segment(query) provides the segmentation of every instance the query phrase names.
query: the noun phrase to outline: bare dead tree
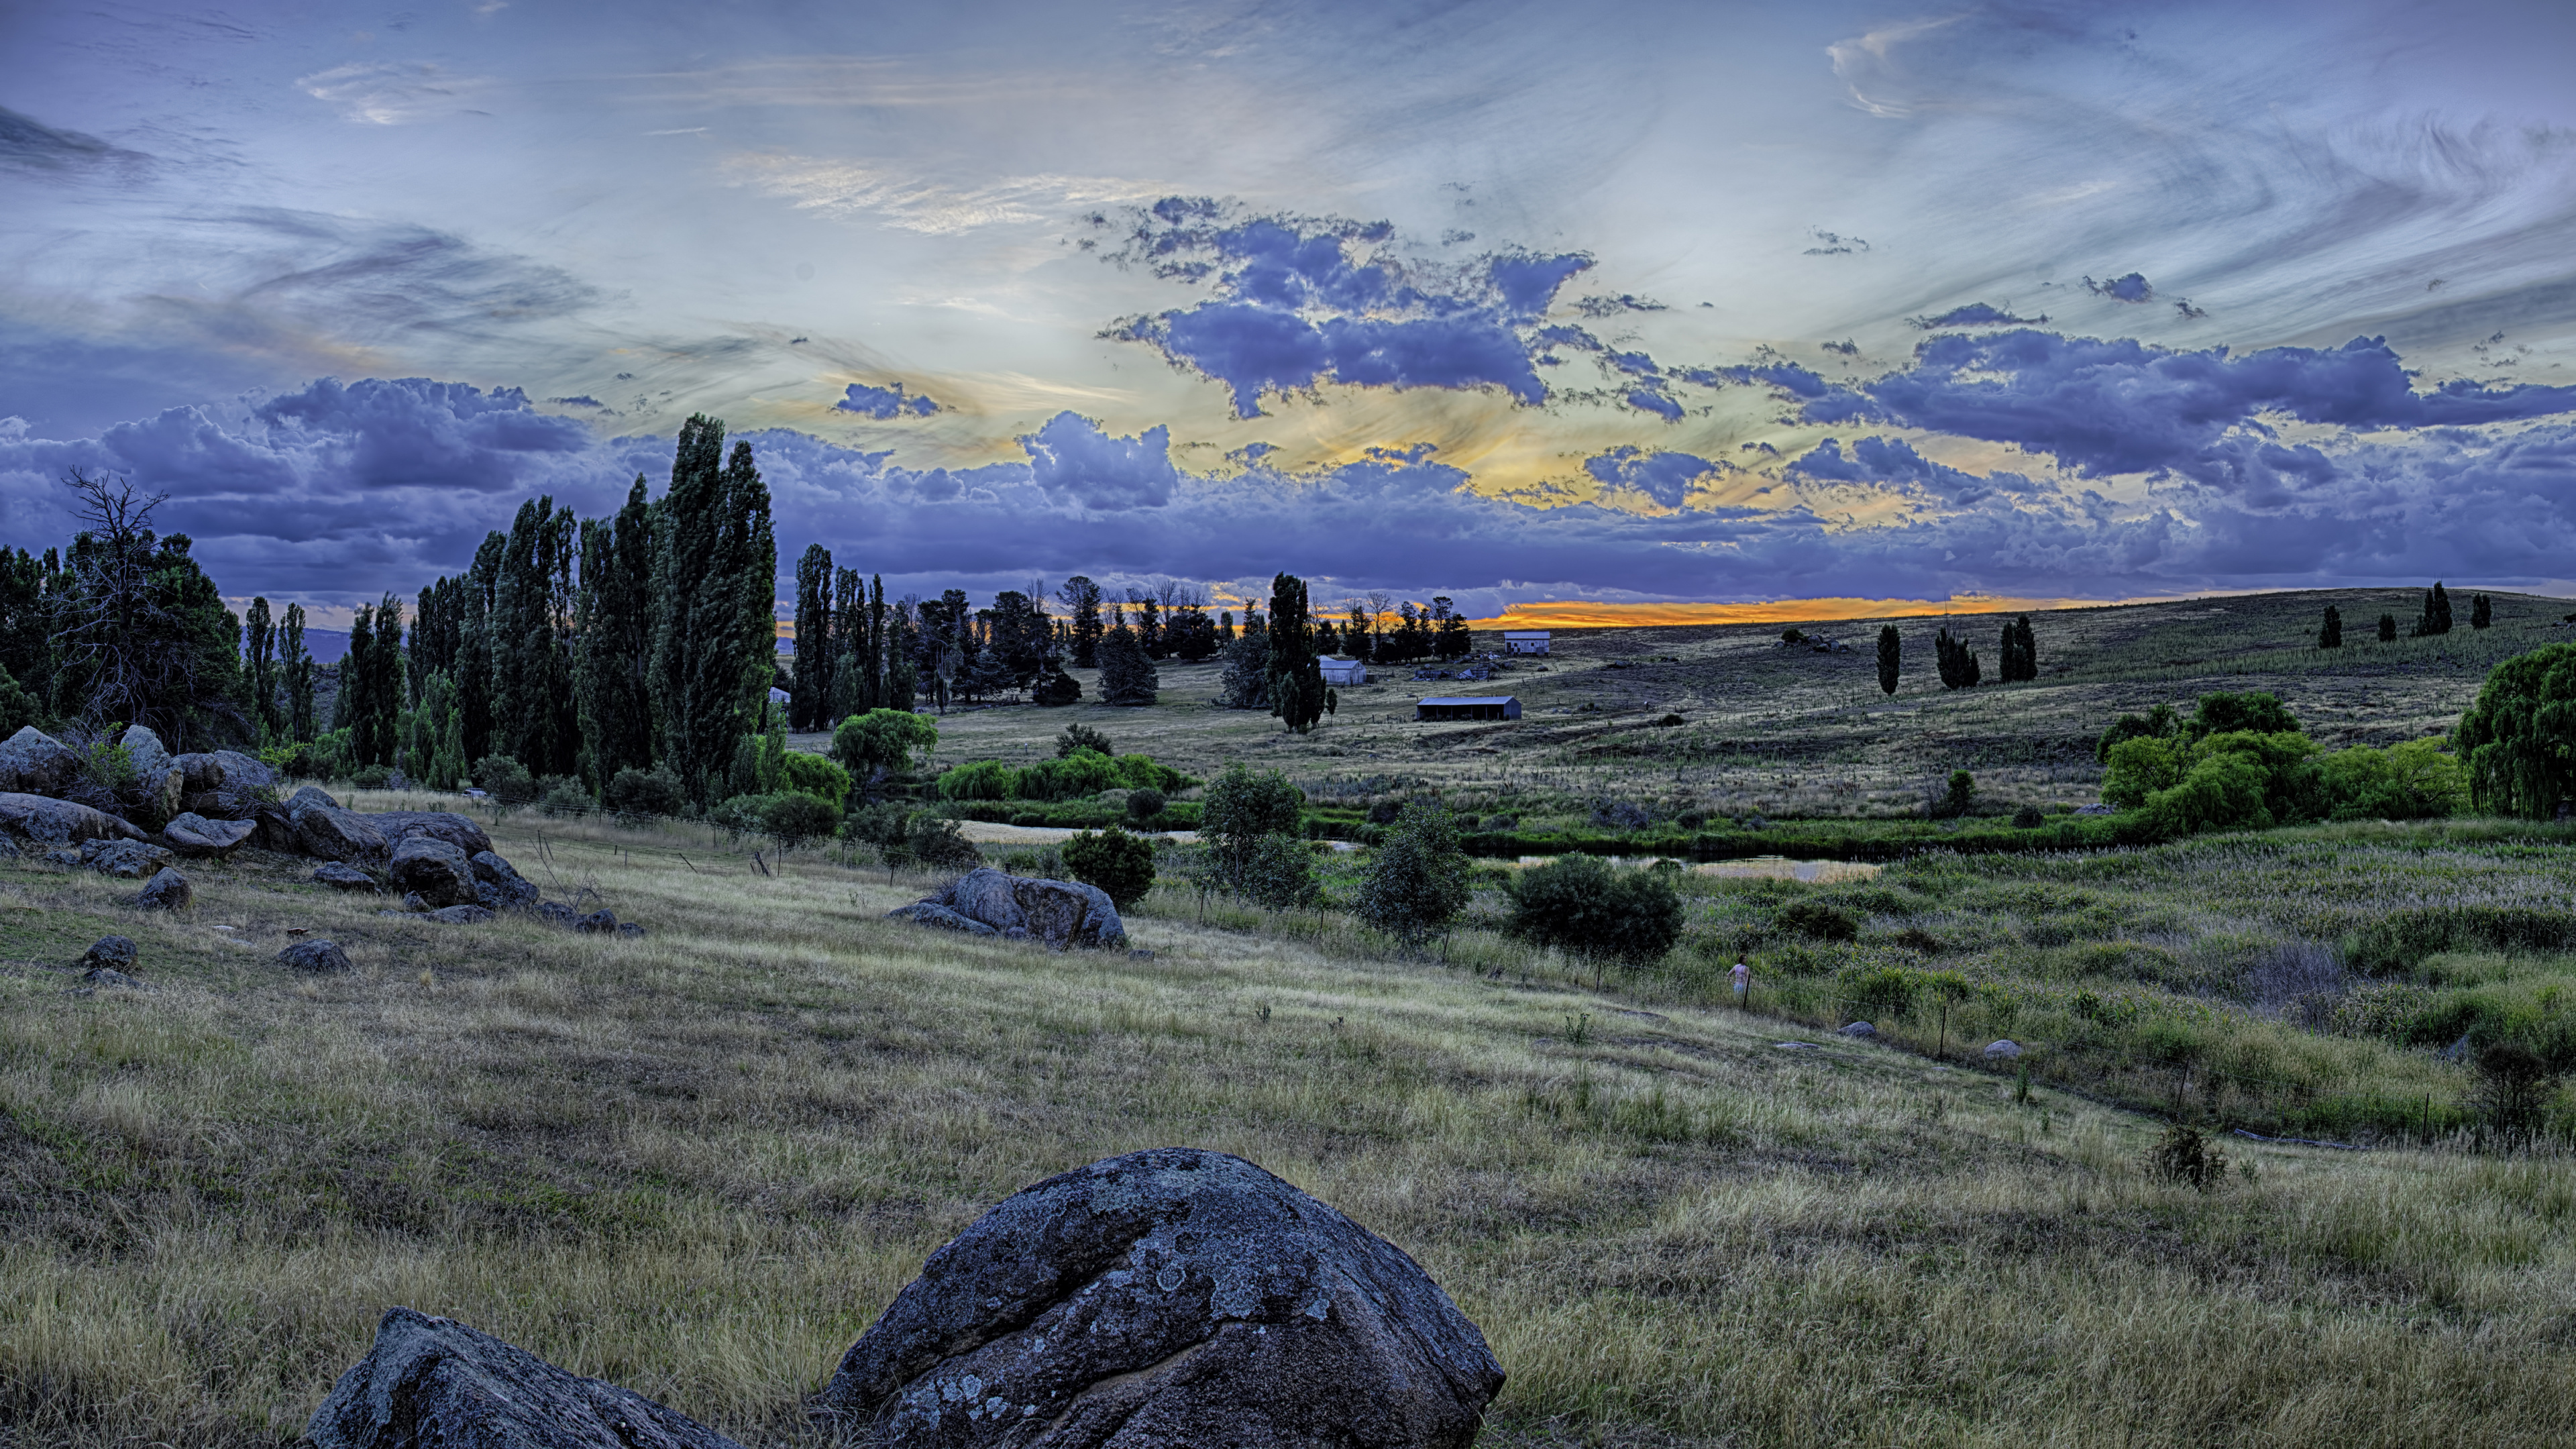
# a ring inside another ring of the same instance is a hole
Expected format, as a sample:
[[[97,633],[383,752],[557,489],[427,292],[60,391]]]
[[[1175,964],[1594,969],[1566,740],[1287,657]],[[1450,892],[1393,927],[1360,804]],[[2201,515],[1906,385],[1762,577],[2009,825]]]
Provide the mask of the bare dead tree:
[[[151,586],[152,516],[167,495],[138,495],[128,480],[73,468],[63,481],[75,494],[72,510],[81,527],[66,560],[74,582],[64,601],[60,642],[70,671],[82,687],[76,710],[86,719],[136,721],[168,663],[154,658],[145,640],[169,632],[170,619]]]

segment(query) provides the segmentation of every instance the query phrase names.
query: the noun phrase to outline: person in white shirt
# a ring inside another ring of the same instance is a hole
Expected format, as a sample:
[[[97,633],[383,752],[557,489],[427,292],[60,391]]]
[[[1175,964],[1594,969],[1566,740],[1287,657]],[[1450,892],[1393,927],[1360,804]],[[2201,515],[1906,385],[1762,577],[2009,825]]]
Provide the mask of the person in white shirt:
[[[1740,1009],[1749,1007],[1749,992],[1750,970],[1748,964],[1740,958],[1731,970],[1734,991]]]

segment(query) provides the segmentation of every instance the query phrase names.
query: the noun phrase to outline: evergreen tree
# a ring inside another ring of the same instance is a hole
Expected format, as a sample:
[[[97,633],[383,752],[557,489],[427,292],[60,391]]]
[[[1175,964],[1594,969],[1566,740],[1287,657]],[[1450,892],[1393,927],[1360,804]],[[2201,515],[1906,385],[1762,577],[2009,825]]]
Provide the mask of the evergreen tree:
[[[1883,694],[1894,695],[1899,684],[1901,657],[1901,638],[1896,625],[1887,624],[1879,632],[1876,649],[1877,678]]]
[[[1307,587],[1303,580],[1285,573],[1274,576],[1270,601],[1268,687],[1272,713],[1282,719],[1286,727],[1300,733],[1309,732],[1322,715],[1325,693],[1319,659],[1313,647]]]
[[[1435,802],[1414,801],[1408,803],[1372,849],[1353,903],[1354,915],[1411,948],[1445,932],[1472,900],[1473,869],[1461,846],[1458,824],[1447,808]]]
[[[2324,610],[2322,621],[2317,637],[2317,647],[2321,649],[2339,649],[2342,641],[2342,628],[2339,611],[2334,605],[2327,605]]]
[[[373,606],[360,605],[354,612],[347,648],[340,663],[331,719],[332,732],[350,731],[352,761],[360,766],[368,763],[373,750],[372,713],[365,708],[363,683],[365,664],[373,649]]]
[[[1159,683],[1157,672],[1133,630],[1123,626],[1107,631],[1099,647],[1100,670],[1099,683],[1103,702],[1115,706],[1148,706],[1157,702]]]
[[[83,525],[51,584],[49,609],[56,669],[52,692],[61,711],[98,724],[116,721],[150,727],[175,751],[245,740],[253,732],[242,705],[240,624],[192,556],[192,540],[185,534],[157,535],[149,525],[160,497],[138,497],[129,485],[75,471],[66,480],[77,496],[72,508]]]
[[[1936,635],[1936,669],[1945,688],[1955,689],[1972,687],[1980,682],[1981,665],[1973,649],[1962,641],[1954,638],[1944,625]]]
[[[1455,612],[1453,601],[1444,596],[1432,599],[1432,618],[1434,622],[1432,641],[1434,653],[1442,662],[1465,658],[1472,650],[1472,632],[1464,617]]]
[[[1188,663],[1203,662],[1215,656],[1222,646],[1214,624],[1206,614],[1204,604],[1193,599],[1178,605],[1166,625],[1167,638],[1172,656]]]
[[[650,682],[655,618],[652,596],[654,510],[647,499],[645,479],[639,474],[621,511],[609,518],[583,521],[580,534],[581,564],[576,606],[573,678],[584,778],[594,795],[601,796],[623,770],[650,771],[657,756]]]
[[[2034,636],[2028,618],[2024,615],[2005,623],[2002,630],[2000,679],[2005,683],[2034,681],[2037,677]]]
[[[305,612],[300,603],[289,603],[283,616],[278,649],[278,671],[284,694],[283,708],[287,738],[298,743],[312,741],[317,734],[316,664],[304,645]]]
[[[797,565],[794,616],[796,648],[789,726],[799,731],[812,731],[831,722],[829,714],[836,650],[832,634],[834,567],[831,553],[819,543],[808,545]]]
[[[263,744],[282,736],[284,722],[277,699],[276,632],[267,598],[254,597],[246,613],[245,646],[251,717]]]
[[[1258,613],[1247,611],[1244,627],[1238,637],[1226,645],[1219,703],[1225,708],[1270,710],[1269,649],[1266,627]]]
[[[2484,593],[2475,593],[2472,599],[2470,623],[2473,630],[2483,630],[2491,626],[2492,620],[2491,602]]]
[[[2446,590],[2441,582],[2437,582],[2425,595],[2420,616],[2414,630],[2417,636],[2439,636],[2449,632],[2453,623],[2451,608]]]
[[[366,711],[367,735],[372,743],[373,753],[357,757],[361,764],[394,766],[400,746],[404,695],[403,614],[401,602],[388,592],[376,607],[374,644],[363,666],[362,707]]]
[[[28,550],[0,547],[0,669],[4,669],[34,700],[41,701],[53,694],[55,616],[51,598],[59,568],[58,556],[50,549],[41,559]]]
[[[502,557],[494,603],[494,752],[516,759],[535,776],[572,774],[577,767],[581,742],[572,673],[570,633],[574,615],[572,579],[577,524],[569,507],[558,509],[548,496],[524,502],[515,519]]]
[[[463,605],[458,659],[454,669],[467,758],[478,763],[495,752],[496,624],[494,613],[508,540],[501,532],[491,532],[477,550],[473,564],[461,580]]]
[[[2380,642],[2394,642],[2398,636],[2397,625],[2393,615],[2384,613],[2380,618],[2377,631],[2377,637]]]
[[[1128,592],[1128,606],[1134,613],[1132,628],[1138,643],[1149,659],[1161,659],[1167,654],[1160,606],[1155,598],[1141,590],[1130,588]]]
[[[747,443],[737,443],[729,460],[723,456],[723,423],[694,414],[681,431],[669,490],[656,520],[653,598],[657,612],[651,681],[668,762],[695,803],[706,804],[721,786],[739,737],[757,727],[775,665],[774,596],[776,564],[768,494]]]
[[[1041,594],[1003,591],[998,594],[986,620],[990,639],[989,651],[994,657],[994,667],[1003,681],[1003,691],[1027,688],[1038,676],[1044,666],[1052,632],[1050,623],[1040,607]]]
[[[1217,635],[1222,644],[1231,644],[1236,638],[1235,622],[1231,610],[1220,611],[1216,627]]]
[[[1098,649],[1104,630],[1100,609],[1102,593],[1098,585],[1086,576],[1077,575],[1068,579],[1057,591],[1057,598],[1069,611],[1073,660],[1074,668],[1095,668],[1098,664]]]

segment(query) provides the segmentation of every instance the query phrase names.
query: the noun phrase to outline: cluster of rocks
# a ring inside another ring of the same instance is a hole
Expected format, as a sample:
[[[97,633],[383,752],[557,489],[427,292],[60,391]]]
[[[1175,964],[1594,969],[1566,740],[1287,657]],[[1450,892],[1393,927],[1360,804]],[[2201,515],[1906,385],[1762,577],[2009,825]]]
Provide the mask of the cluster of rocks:
[[[1017,877],[989,868],[977,868],[927,898],[889,912],[889,918],[910,920],[922,925],[970,934],[1042,941],[1052,947],[1123,948],[1128,940],[1112,900],[1103,890],[1085,883]]]
[[[887,1446],[1244,1449],[1332,1444],[1357,1449],[1467,1449],[1505,1376],[1479,1331],[1410,1257],[1320,1201],[1240,1158],[1193,1149],[1157,1149],[1104,1160],[1033,1185],[994,1207],[938,1252],[846,1354],[812,1405],[838,1437]],[[340,1378],[305,1430],[314,1449],[538,1446],[553,1449],[739,1449],[733,1441],[627,1389],[575,1375],[464,1325],[397,1306],[384,1316],[369,1354]]]
[[[111,791],[90,780],[82,754],[31,725],[0,744],[0,846],[38,849],[59,862],[120,878],[147,880],[136,903],[176,910],[188,905],[192,887],[175,863],[182,859],[223,859],[246,847],[317,858],[313,881],[342,891],[395,894],[405,913],[457,924],[480,923],[513,909],[564,913],[573,929],[640,936],[644,929],[599,911],[584,915],[539,899],[539,890],[496,853],[486,832],[467,816],[450,812],[357,812],[310,784],[281,799],[276,772],[254,757],[230,750],[172,755],[150,728],[128,726],[114,743],[124,750],[133,780]]]

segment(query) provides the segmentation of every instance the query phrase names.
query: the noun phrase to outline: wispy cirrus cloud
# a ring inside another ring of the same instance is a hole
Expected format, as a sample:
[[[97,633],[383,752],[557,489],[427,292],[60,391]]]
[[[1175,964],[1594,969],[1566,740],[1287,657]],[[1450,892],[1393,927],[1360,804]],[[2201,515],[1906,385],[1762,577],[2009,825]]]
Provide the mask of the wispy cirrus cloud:
[[[868,217],[898,229],[938,235],[957,234],[994,226],[1060,222],[1079,207],[1125,204],[1158,194],[1162,186],[1118,178],[1038,174],[962,184],[899,166],[789,155],[741,154],[728,159],[724,169],[735,181],[790,200],[795,207],[835,216]]]
[[[296,83],[308,95],[336,108],[346,120],[370,125],[391,126],[419,123],[465,113],[481,113],[480,100],[497,85],[490,77],[455,75],[436,65],[364,62],[343,65],[305,76]]]

